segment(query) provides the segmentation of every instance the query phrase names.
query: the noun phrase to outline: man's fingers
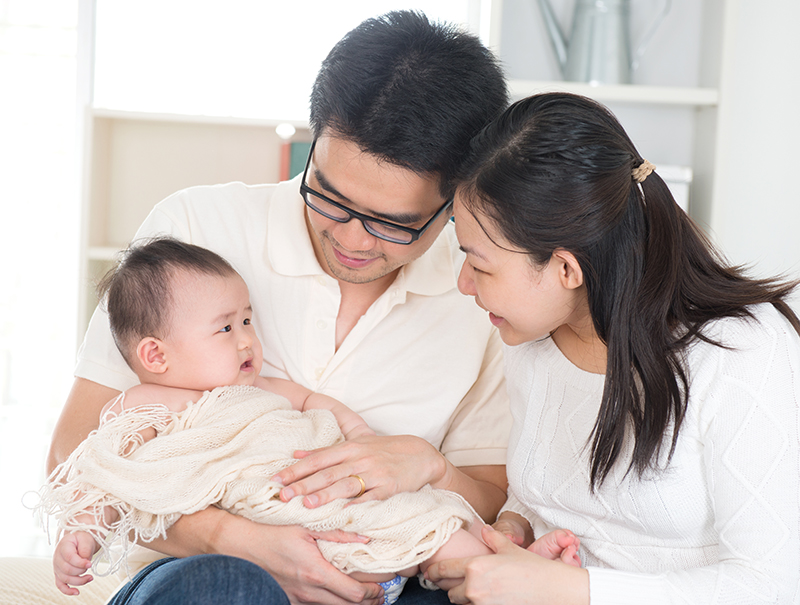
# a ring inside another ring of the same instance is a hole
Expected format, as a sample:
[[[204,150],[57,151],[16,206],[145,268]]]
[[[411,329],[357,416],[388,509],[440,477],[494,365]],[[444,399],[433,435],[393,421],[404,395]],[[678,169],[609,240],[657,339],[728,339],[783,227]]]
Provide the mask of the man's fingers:
[[[321,584],[317,582],[318,589],[309,592],[300,601],[308,603],[323,603],[327,605],[380,605],[383,600],[383,589],[376,583],[362,583],[342,574],[337,576],[332,576],[325,582]]]
[[[312,537],[317,540],[322,540],[339,543],[368,543],[371,538],[354,533],[341,530],[330,530],[332,531],[316,532],[311,532]]]

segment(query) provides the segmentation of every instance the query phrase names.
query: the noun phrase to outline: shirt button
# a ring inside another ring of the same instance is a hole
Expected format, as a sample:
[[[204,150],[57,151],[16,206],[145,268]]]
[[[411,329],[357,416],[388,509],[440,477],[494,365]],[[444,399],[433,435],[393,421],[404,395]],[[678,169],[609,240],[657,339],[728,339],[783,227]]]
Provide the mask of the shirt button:
[[[327,326],[326,322],[323,320],[318,320],[316,323],[316,327],[320,330],[324,330]]]
[[[317,275],[316,280],[319,285],[323,285],[325,284],[325,280],[323,276],[318,276]]]
[[[324,372],[324,368],[320,367],[317,367],[315,371],[315,376],[317,380],[319,380]]]

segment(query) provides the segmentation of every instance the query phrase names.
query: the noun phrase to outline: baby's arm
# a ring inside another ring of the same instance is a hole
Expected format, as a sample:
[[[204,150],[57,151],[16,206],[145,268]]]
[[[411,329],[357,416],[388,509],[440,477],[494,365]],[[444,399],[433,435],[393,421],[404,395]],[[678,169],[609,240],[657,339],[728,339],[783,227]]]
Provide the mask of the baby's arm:
[[[100,415],[100,423],[102,424],[108,415],[116,416],[127,410],[148,405],[162,405],[172,412],[180,412],[185,410],[189,401],[198,401],[204,392],[198,391],[170,387],[153,384],[141,384],[133,387],[108,402],[103,408]],[[157,436],[154,428],[149,428],[139,432],[141,444]]]
[[[153,384],[139,384],[127,390],[122,394],[108,402],[101,411],[101,420],[109,412],[117,415],[123,411],[146,405],[163,405],[173,412],[179,412],[185,410],[189,401],[197,402],[204,392],[192,390],[176,388]]]
[[[365,435],[375,435],[375,433],[358,414],[354,412],[342,403],[326,395],[314,392],[293,382],[283,379],[258,377],[255,383],[256,386],[287,398],[295,410],[303,411],[311,409],[327,409],[333,413],[346,440]]]
[[[56,587],[63,593],[70,596],[78,595],[79,591],[73,586],[82,586],[92,581],[93,577],[85,572],[91,567],[91,558],[97,550],[98,546],[93,537],[87,532],[80,531],[73,533],[65,533],[56,545],[53,557],[53,563]]]

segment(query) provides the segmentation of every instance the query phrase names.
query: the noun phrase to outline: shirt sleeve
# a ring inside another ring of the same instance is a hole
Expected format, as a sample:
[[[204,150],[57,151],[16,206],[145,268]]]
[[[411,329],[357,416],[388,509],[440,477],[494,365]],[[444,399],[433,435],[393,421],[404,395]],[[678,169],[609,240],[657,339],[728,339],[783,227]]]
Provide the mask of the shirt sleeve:
[[[94,312],[77,355],[77,363],[74,373],[75,378],[83,378],[120,391],[127,390],[140,382],[117,349],[109,328],[108,316],[101,304]],[[138,230],[133,241],[161,235],[170,235],[188,242],[186,231],[164,213],[159,205],[154,208]],[[178,193],[174,197],[182,194]]]
[[[693,376],[691,398],[699,410],[697,421],[701,429],[704,463],[713,507],[717,539],[718,563],[706,567],[648,575],[589,567],[591,605],[621,605],[645,603],[695,603],[699,604],[756,603],[797,603],[800,562],[800,406],[800,340],[792,328],[781,318],[767,322],[747,322],[729,319],[722,341],[734,345],[720,350],[713,364]]]
[[[447,433],[442,443],[441,450],[448,460],[456,466],[495,465],[505,465],[508,441],[511,425],[508,396],[503,373],[502,348],[499,333],[493,328],[491,332],[478,379],[460,403],[453,416]]]

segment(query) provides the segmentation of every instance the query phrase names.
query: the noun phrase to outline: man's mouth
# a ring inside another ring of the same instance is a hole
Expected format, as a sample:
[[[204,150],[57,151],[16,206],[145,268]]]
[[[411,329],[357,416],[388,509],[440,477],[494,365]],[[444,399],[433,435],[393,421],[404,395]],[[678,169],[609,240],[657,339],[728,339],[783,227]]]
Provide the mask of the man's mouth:
[[[356,269],[360,269],[368,266],[377,260],[377,257],[371,258],[357,258],[348,256],[341,252],[336,247],[332,247],[333,252],[337,261],[342,264],[350,268]]]

